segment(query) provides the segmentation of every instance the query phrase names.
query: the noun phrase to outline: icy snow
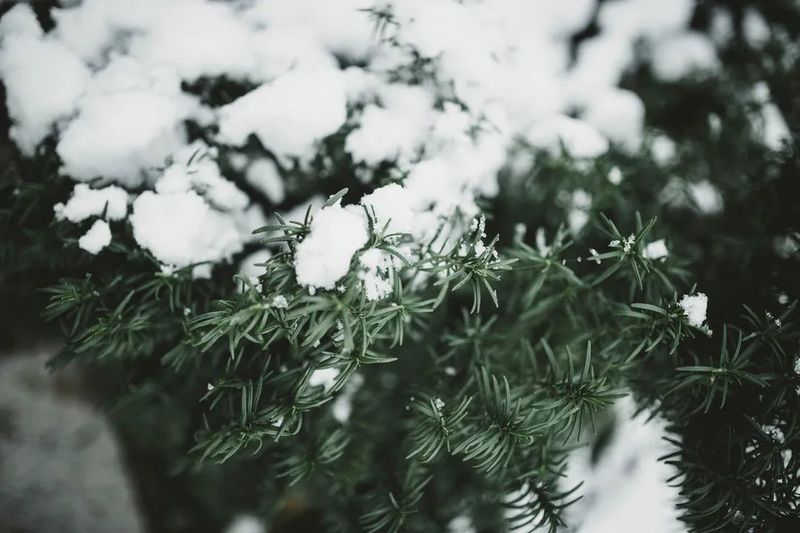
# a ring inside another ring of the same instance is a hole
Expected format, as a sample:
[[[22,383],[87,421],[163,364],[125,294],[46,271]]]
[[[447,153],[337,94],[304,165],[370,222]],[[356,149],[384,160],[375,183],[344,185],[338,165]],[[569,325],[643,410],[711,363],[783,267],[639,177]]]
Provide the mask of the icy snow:
[[[297,247],[295,267],[297,282],[302,285],[315,288],[333,289],[337,281],[347,274],[353,255],[366,244],[368,237],[365,219],[338,205],[332,205],[321,209],[313,215],[309,234]]]
[[[80,248],[94,255],[98,253],[104,248],[110,244],[111,240],[111,234],[109,226],[107,222],[103,220],[96,220],[89,230],[85,234],[79,238],[78,243]]]
[[[89,185],[80,183],[75,185],[73,192],[66,204],[60,203],[54,206],[56,217],[60,219],[66,219],[72,222],[80,222],[92,216],[100,216],[105,210],[105,217],[110,220],[119,220],[124,218],[127,213],[128,193],[123,189],[113,185],[98,189],[92,189]]]

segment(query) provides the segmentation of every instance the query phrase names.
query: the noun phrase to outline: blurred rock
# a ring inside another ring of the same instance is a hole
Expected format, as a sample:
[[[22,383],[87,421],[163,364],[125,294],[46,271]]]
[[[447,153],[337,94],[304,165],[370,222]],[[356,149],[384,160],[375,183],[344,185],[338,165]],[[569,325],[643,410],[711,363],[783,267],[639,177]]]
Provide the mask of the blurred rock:
[[[134,495],[124,468],[118,445],[109,425],[103,416],[78,397],[79,381],[67,372],[49,373],[44,364],[55,350],[38,350],[31,353],[0,358],[0,531],[11,533],[43,532],[78,533],[110,532],[137,533],[145,531],[134,500]]]

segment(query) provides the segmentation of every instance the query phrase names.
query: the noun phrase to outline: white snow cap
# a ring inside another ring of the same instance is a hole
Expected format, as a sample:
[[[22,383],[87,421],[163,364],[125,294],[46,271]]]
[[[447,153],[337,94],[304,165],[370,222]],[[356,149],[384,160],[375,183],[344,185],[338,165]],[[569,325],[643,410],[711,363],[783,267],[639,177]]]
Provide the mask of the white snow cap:
[[[96,220],[89,230],[85,234],[79,238],[78,244],[80,248],[94,255],[98,253],[104,248],[110,244],[111,240],[111,234],[109,226],[107,222],[103,220]]]
[[[32,9],[27,4],[17,4],[3,16],[0,22],[0,74],[6,87],[8,112],[13,122],[10,134],[24,153],[32,155],[36,147],[50,132],[53,123],[74,111],[90,77],[89,69],[66,47],[60,41],[44,37]]]
[[[315,142],[337,131],[345,121],[347,103],[344,78],[340,70],[330,69],[298,69],[285,74],[274,81],[263,85],[220,109],[219,139],[223,142],[235,145],[243,145],[249,134],[255,134],[265,146],[280,156],[309,157]]]
[[[337,281],[347,274],[353,255],[366,244],[368,237],[367,228],[364,218],[342,207],[338,203],[332,206],[324,207],[314,214],[310,227],[310,232],[297,247],[295,268],[297,282],[302,285],[315,288],[333,289]]]
[[[682,309],[690,325],[699,328],[704,328],[704,325],[706,318],[708,299],[704,293],[698,293],[693,295],[684,295],[678,304]]]
[[[76,184],[70,198],[65,204],[61,203],[55,205],[54,209],[57,219],[66,219],[72,222],[80,222],[92,216],[100,216],[105,209],[105,215],[108,220],[119,220],[125,217],[127,212],[128,193],[123,189],[113,185],[98,189],[92,189],[88,184]]]
[[[208,261],[215,262],[226,260],[242,249],[243,243],[233,218],[213,209],[194,191],[161,194],[146,190],[133,202],[133,211],[129,218],[135,239],[139,245],[148,250],[161,262],[165,265],[181,268],[196,263]]]

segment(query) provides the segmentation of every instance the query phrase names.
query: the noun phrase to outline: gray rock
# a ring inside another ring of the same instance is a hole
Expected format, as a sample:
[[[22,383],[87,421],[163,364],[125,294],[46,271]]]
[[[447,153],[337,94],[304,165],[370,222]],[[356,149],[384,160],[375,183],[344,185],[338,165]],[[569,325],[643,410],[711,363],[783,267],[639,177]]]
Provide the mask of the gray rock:
[[[125,471],[118,445],[109,425],[103,416],[78,397],[79,382],[74,375],[62,372],[52,374],[43,367],[53,350],[40,350],[35,353],[0,358],[0,532],[17,533],[37,532],[84,533],[104,532],[137,533],[144,531],[131,486]]]

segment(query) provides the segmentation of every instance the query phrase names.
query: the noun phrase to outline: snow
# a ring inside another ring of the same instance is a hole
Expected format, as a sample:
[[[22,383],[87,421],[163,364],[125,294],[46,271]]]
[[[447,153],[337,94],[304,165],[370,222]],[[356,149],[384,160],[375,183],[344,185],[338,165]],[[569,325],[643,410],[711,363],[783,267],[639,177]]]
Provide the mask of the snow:
[[[322,208],[314,214],[310,227],[310,232],[297,247],[295,269],[297,281],[300,285],[316,288],[333,289],[337,281],[348,273],[353,255],[366,244],[368,237],[365,219],[337,204]]]
[[[747,8],[744,13],[742,20],[742,29],[745,40],[752,48],[759,48],[765,45],[771,37],[772,32],[769,25],[760,13],[752,8]]]
[[[652,156],[656,163],[660,166],[666,166],[674,162],[677,152],[677,148],[675,142],[665,135],[657,135],[652,141],[650,148]]]
[[[724,205],[722,196],[719,190],[708,180],[701,180],[701,181],[689,183],[688,188],[689,195],[695,207],[703,214],[711,215],[720,213],[723,209]]]
[[[448,0],[381,0],[395,21],[379,39],[362,0],[254,0],[232,3],[203,0],[138,0],[87,0],[53,9],[55,28],[44,35],[30,7],[18,4],[0,19],[0,66],[13,125],[11,135],[23,151],[31,154],[48,134],[55,132],[62,173],[75,181],[114,183],[128,190],[134,211],[130,218],[138,243],[170,269],[199,261],[224,262],[254,239],[250,232],[269,218],[231,179],[242,179],[277,206],[287,202],[286,175],[307,171],[319,160],[321,140],[341,133],[345,150],[356,164],[355,173],[368,186],[378,166],[399,183],[378,188],[351,206],[324,208],[315,218],[333,222],[327,230],[317,221],[297,253],[296,278],[309,288],[331,288],[353,265],[375,299],[387,293],[389,270],[351,262],[369,236],[362,206],[375,213],[377,231],[390,220],[388,231],[408,233],[417,244],[438,235],[442,242],[458,234],[481,212],[476,199],[498,194],[498,175],[520,140],[558,156],[562,148],[585,164],[613,148],[634,154],[642,143],[645,111],[639,96],[618,87],[624,72],[649,59],[656,74],[676,79],[697,69],[716,69],[718,62],[710,40],[688,29],[693,7],[692,0],[563,0],[557,3],[514,0],[455,2]],[[216,109],[187,88],[197,80],[223,78],[253,88]],[[765,101],[759,120],[765,144],[776,149],[789,133],[774,103]],[[589,220],[590,195],[578,193],[564,203],[570,230],[577,233]],[[190,142],[187,122],[206,130],[237,174],[225,177],[217,163],[218,153],[198,141]],[[56,207],[57,215],[77,222],[99,214],[95,203],[83,208],[77,199]],[[722,208],[702,185],[688,185],[688,195],[704,213]],[[589,23],[597,9],[599,34],[582,41],[571,64],[571,36]],[[126,213],[117,200],[107,215],[110,220],[124,219]],[[196,224],[181,223],[168,211],[172,201],[176,215],[193,216]],[[421,57],[433,60],[423,64],[424,77],[412,62]],[[339,162],[325,157],[323,176]],[[356,231],[348,236],[333,229],[338,224]],[[622,174],[610,172],[608,180],[618,185]],[[303,218],[299,204],[290,217]]]
[[[718,69],[718,61],[713,43],[709,38],[699,33],[683,33],[672,36],[658,43],[653,50],[652,65],[653,72],[658,79],[665,81],[677,81],[693,72],[712,71]]]
[[[576,495],[583,495],[582,499],[566,509],[566,521],[572,531],[583,533],[683,533],[687,528],[678,520],[679,512],[674,506],[680,501],[679,489],[668,484],[668,479],[676,474],[676,468],[659,459],[675,449],[663,439],[668,436],[665,421],[657,417],[648,421],[649,412],[643,412],[634,417],[635,405],[629,397],[615,404],[616,424],[612,438],[597,461],[593,462],[591,448],[583,448],[573,452],[569,459],[566,479],[560,484],[565,490],[583,482]]]
[[[66,204],[60,203],[55,205],[54,209],[57,219],[66,219],[72,222],[80,222],[92,216],[101,216],[105,211],[105,218],[109,220],[121,220],[127,215],[128,193],[123,189],[113,185],[98,189],[92,189],[89,185],[80,183],[75,185],[71,196]]]
[[[386,227],[385,234],[400,233],[410,233],[414,231],[415,215],[413,208],[414,197],[407,189],[398,184],[390,184],[379,188],[369,194],[363,196],[360,203],[368,209],[369,213],[375,217],[375,231],[382,231]]]
[[[359,266],[358,277],[361,281],[364,292],[368,301],[375,301],[385,298],[391,294],[393,290],[393,256],[382,250],[377,248],[370,248],[359,255]]]
[[[664,238],[651,242],[646,245],[643,252],[644,257],[651,260],[665,260],[669,254]]]
[[[104,248],[110,244],[111,240],[111,234],[109,226],[107,222],[103,220],[96,220],[89,230],[85,234],[79,238],[78,243],[80,248],[94,255],[98,253]]]
[[[312,151],[315,142],[337,131],[345,121],[347,103],[344,78],[340,71],[332,69],[297,69],[257,88],[219,110],[219,141],[234,145],[243,145],[250,134],[255,134],[264,146],[281,157],[307,157]]]
[[[352,407],[353,399],[358,390],[364,385],[364,377],[359,373],[355,373],[350,378],[343,390],[334,401],[332,407],[332,414],[335,419],[341,423],[346,423],[349,419],[352,412]]]
[[[266,533],[267,529],[265,523],[261,519],[255,516],[242,514],[238,516],[229,524],[225,530],[225,533]]]
[[[245,176],[247,182],[265,195],[273,205],[282,203],[285,197],[285,192],[283,180],[274,162],[267,158],[258,158],[251,163],[247,169]]]
[[[372,104],[367,105],[360,116],[358,128],[349,135],[346,142],[346,149],[356,161],[362,161],[373,167],[384,161],[398,160],[401,165],[407,165],[417,154],[431,126],[433,100],[429,92],[421,87],[401,86],[383,87],[381,94],[382,105]]]
[[[630,152],[637,152],[641,143],[645,112],[644,105],[639,97],[631,91],[614,88],[599,92],[587,107],[584,116],[585,120],[603,134],[611,141],[618,144],[623,150]]]
[[[248,255],[241,261],[239,269],[239,274],[247,278],[254,286],[258,284],[260,275],[264,274],[265,270],[263,266],[259,266],[266,262],[273,254],[267,249],[263,249],[254,252]]]
[[[195,99],[182,93],[179,79],[168,72],[147,70],[144,66],[129,58],[119,58],[112,61],[102,73],[95,75],[88,86],[77,115],[63,130],[56,150],[63,162],[62,171],[75,179],[86,181],[99,177],[114,180],[125,186],[137,186],[143,182],[148,171],[163,164],[167,157],[185,144],[186,137],[183,122],[195,112]]]
[[[614,185],[619,185],[623,179],[623,175],[621,170],[617,166],[613,166],[609,171],[606,177],[609,182]]]
[[[577,189],[573,191],[569,201],[569,206],[567,214],[567,221],[570,232],[576,236],[588,222],[589,218],[588,212],[593,204],[591,195],[582,189]]]
[[[75,109],[89,79],[90,74],[88,68],[60,42],[43,36],[31,7],[19,3],[6,13],[0,21],[0,74],[6,89],[6,99],[9,115],[13,122],[10,135],[25,154],[32,155],[36,147],[50,132],[54,122],[71,114]]]
[[[232,218],[211,208],[195,191],[161,194],[146,190],[135,199],[130,217],[134,237],[138,244],[152,253],[162,264],[179,268],[206,261],[217,262],[227,260],[242,249],[243,245],[242,239]]]
[[[326,390],[330,390],[335,383],[337,378],[340,374],[340,370],[336,368],[325,368],[321,369],[317,369],[312,372],[307,383],[311,386],[321,386]]]
[[[608,140],[599,133],[593,126],[586,122],[563,115],[557,115],[537,123],[526,133],[525,140],[532,146],[547,150],[554,158],[561,154],[562,145],[570,155],[576,158],[587,158],[596,157],[606,152],[609,146]]]
[[[699,293],[692,295],[684,295],[678,304],[682,309],[690,325],[699,328],[703,328],[706,318],[708,299],[704,293]]]
[[[782,149],[784,142],[791,141],[791,133],[784,117],[777,105],[773,101],[769,87],[767,83],[762,81],[757,83],[753,86],[752,93],[753,98],[760,107],[760,113],[755,117],[754,126],[755,132],[761,139],[764,145],[771,150],[776,151]]]
[[[211,157],[207,147],[201,143],[195,143],[179,151],[173,158],[179,161],[167,167],[155,183],[154,188],[159,193],[185,192],[189,190],[194,190],[205,197],[208,203],[220,210],[225,211],[244,212],[250,204],[249,197],[232,182],[223,177],[215,160]]]

